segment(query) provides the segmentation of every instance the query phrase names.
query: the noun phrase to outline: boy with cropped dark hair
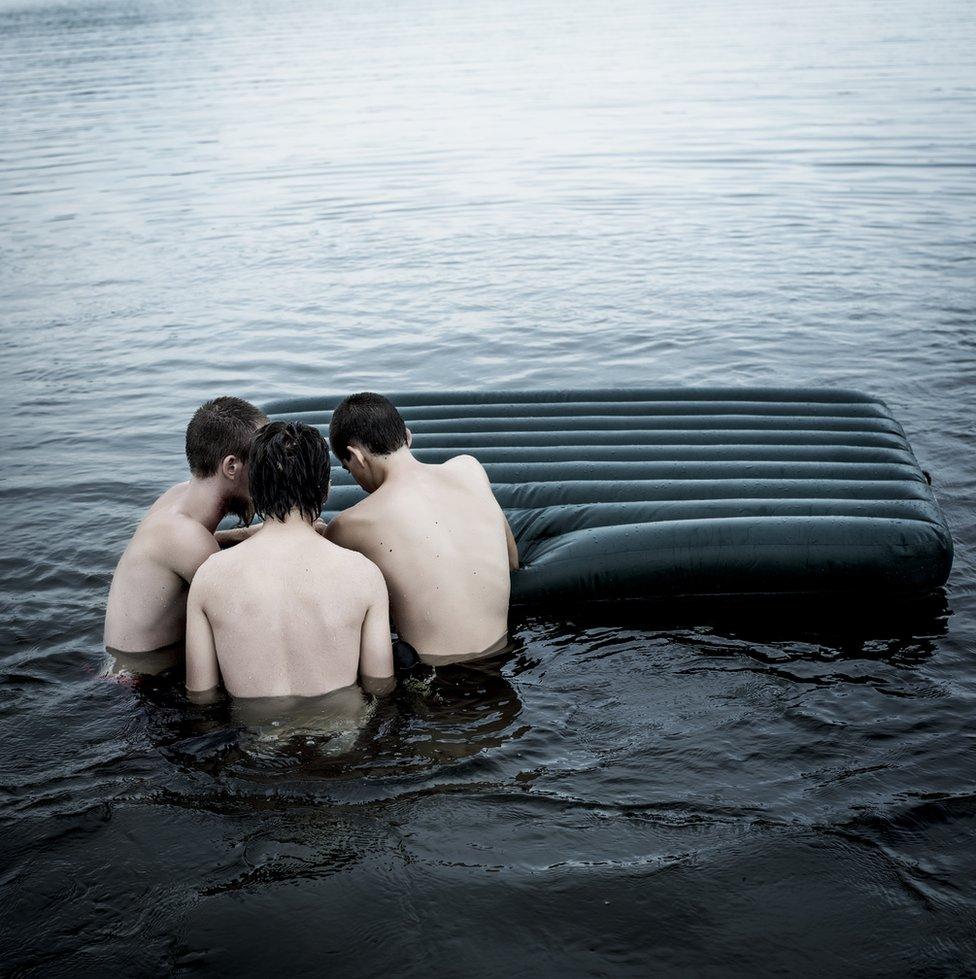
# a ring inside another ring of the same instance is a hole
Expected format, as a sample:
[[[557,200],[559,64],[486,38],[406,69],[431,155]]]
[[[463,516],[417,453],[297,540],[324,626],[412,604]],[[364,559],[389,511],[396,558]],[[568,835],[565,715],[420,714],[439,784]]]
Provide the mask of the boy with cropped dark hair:
[[[251,443],[256,430],[268,422],[261,410],[240,398],[225,396],[205,402],[194,414],[186,430],[185,451],[191,473],[198,478],[206,478],[215,474],[224,458],[233,455],[246,463],[249,455]]]
[[[174,651],[183,643],[187,590],[198,568],[223,542],[216,529],[224,515],[232,512],[248,523],[253,513],[249,492],[248,463],[253,435],[268,419],[251,403],[235,397],[220,397],[201,405],[186,429],[186,454],[191,473],[189,480],[172,487],[156,500],[136,530],[116,568],[109,593],[104,628],[104,642],[111,652],[136,655],[126,663],[138,669],[152,666],[146,654],[163,650]]]
[[[511,570],[518,567],[518,550],[508,522],[495,498],[485,470],[472,455],[460,455],[435,466],[421,462],[411,453],[412,435],[395,406],[383,396],[368,392],[353,395],[335,407],[330,424],[330,442],[338,458],[368,497],[335,517],[326,530],[328,538],[369,558],[382,570],[391,598],[398,639],[395,655],[398,668],[409,669],[418,658],[431,666],[492,655],[506,646]]]
[[[239,545],[209,558],[196,574],[188,599],[186,642],[186,683],[189,694],[205,697],[221,686],[234,697],[317,696],[360,683],[380,693],[391,687],[393,670],[387,589],[378,567],[361,555],[337,546],[320,535],[314,526],[328,494],[330,475],[328,447],[318,430],[304,424],[276,422],[266,425],[252,441],[250,482],[254,507],[264,521],[259,531]]]
[[[364,392],[345,398],[333,412],[330,426],[329,439],[332,450],[343,464],[349,460],[349,445],[354,442],[375,455],[388,455],[406,446],[408,439],[408,432],[404,421],[398,410],[386,397],[370,392]]]

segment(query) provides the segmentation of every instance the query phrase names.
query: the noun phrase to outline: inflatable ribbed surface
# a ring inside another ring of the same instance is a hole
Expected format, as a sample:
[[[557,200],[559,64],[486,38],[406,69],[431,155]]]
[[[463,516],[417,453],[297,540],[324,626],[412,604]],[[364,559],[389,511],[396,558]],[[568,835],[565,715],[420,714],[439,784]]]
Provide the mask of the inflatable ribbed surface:
[[[944,584],[952,562],[952,542],[945,518],[899,424],[882,401],[848,390],[747,388],[683,389],[391,393],[413,434],[415,455],[433,464],[460,453],[472,453],[484,464],[518,540],[524,567],[513,575],[514,602],[757,593],[926,593]],[[276,401],[265,408],[274,417],[302,420],[326,432],[337,396]],[[326,516],[354,504],[363,494],[344,471],[335,466]]]

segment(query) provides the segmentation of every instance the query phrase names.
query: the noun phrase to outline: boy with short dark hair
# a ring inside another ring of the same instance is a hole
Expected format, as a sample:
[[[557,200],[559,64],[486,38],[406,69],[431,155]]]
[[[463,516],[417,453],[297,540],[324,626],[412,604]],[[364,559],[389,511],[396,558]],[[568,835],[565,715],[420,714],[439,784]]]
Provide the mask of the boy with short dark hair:
[[[397,664],[407,668],[416,657],[431,665],[484,657],[506,646],[511,572],[519,563],[516,543],[483,467],[471,455],[460,455],[440,465],[423,464],[411,454],[412,436],[394,405],[381,395],[365,392],[347,398],[333,411],[329,437],[334,452],[368,497],[337,516],[327,527],[327,538],[363,554],[378,565],[387,582],[398,636]]]
[[[224,515],[232,512],[248,522],[252,512],[248,481],[248,462],[253,435],[268,420],[258,408],[240,398],[222,397],[204,403],[192,417],[186,432],[186,454],[191,473],[190,479],[170,488],[152,505],[131,539],[116,568],[109,593],[104,628],[104,643],[113,652],[143,654],[181,645],[184,634],[187,590],[199,566],[221,546],[214,532]]]

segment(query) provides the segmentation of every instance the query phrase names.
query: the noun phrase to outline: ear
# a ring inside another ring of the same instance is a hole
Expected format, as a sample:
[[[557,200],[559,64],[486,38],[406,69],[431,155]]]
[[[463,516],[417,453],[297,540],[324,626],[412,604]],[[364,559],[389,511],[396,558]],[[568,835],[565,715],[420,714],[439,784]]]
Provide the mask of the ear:
[[[236,455],[228,455],[221,461],[220,470],[223,476],[234,482],[240,475],[243,469],[243,463]]]
[[[406,430],[406,447],[409,449],[412,445],[412,438],[413,440],[412,432],[408,427]]]
[[[362,449],[355,445],[351,444],[347,446],[350,454],[349,465],[354,459],[362,469],[366,467],[366,462],[365,455]]]

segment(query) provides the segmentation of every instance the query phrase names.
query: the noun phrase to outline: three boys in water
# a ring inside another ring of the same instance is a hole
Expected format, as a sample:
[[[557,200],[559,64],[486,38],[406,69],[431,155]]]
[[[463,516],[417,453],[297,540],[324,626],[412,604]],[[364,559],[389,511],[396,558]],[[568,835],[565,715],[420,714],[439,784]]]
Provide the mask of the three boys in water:
[[[422,464],[411,452],[412,436],[395,406],[379,394],[361,393],[345,399],[333,412],[329,435],[333,453],[368,496],[326,524],[319,517],[331,485],[329,448],[318,430],[300,423],[271,422],[249,402],[225,396],[206,403],[195,414],[185,433],[190,479],[166,491],[150,508],[119,561],[110,589],[105,624],[105,646],[128,657],[185,643],[187,690],[203,698],[222,687],[234,697],[317,696],[360,682],[366,689],[382,693],[394,686],[394,665],[408,671],[417,660],[433,665],[490,655],[506,644],[511,569],[519,567],[516,543],[481,464],[464,454],[437,465]],[[224,515],[234,513],[249,523],[255,511],[264,523],[232,531],[216,530]],[[391,615],[399,639],[391,642]]]

